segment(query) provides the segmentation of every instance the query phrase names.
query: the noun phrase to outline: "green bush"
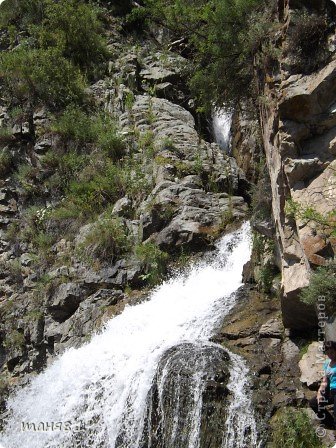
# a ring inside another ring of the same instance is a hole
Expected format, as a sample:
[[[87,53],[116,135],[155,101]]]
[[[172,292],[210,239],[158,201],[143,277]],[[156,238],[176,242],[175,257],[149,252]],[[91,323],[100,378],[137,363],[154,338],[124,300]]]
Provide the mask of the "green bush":
[[[15,259],[11,259],[6,262],[6,266],[5,267],[14,281],[18,283],[22,282],[22,267],[20,259],[16,258]]]
[[[52,130],[62,136],[65,142],[69,145],[69,141],[75,143],[75,146],[92,143],[102,150],[107,156],[116,161],[122,158],[126,150],[126,144],[117,131],[116,125],[111,116],[107,114],[89,115],[79,107],[71,104],[54,122],[52,126]]]
[[[90,215],[101,212],[103,207],[113,203],[122,196],[124,190],[121,179],[121,169],[110,161],[103,159],[99,161],[97,160],[88,166],[79,174],[77,179],[70,183],[69,187],[68,200],[79,207],[84,213]]]
[[[0,154],[0,177],[3,178],[9,174],[13,166],[13,158],[11,154],[7,152],[3,151]]]
[[[46,186],[59,192],[60,193],[64,193],[67,189],[70,183],[81,170],[88,164],[89,156],[85,154],[79,154],[75,151],[72,150],[68,152],[61,154],[51,150],[44,155],[42,159],[42,167],[51,171],[52,176],[45,181]]]
[[[169,256],[166,252],[161,251],[155,243],[150,242],[139,245],[135,247],[135,253],[136,257],[140,260],[143,266],[145,273],[142,278],[148,282],[150,286],[153,286],[159,282],[162,278],[166,271],[167,263]]]
[[[131,0],[112,0],[108,1],[102,1],[102,3],[108,3],[111,8],[112,12],[116,15],[124,15],[130,12],[132,8],[132,4]]]
[[[96,143],[99,148],[109,157],[113,160],[117,161],[122,158],[125,154],[126,150],[126,145],[124,140],[118,133],[117,128],[115,123],[112,119],[108,114],[101,114],[94,120],[94,128],[96,136]]]
[[[134,204],[140,203],[151,191],[154,187],[153,179],[151,175],[146,174],[145,167],[140,164],[136,159],[130,158],[124,162],[121,172],[121,181],[123,192],[133,200]]]
[[[300,409],[296,410],[289,408],[284,408],[278,412],[273,423],[273,435],[272,440],[269,446],[271,448],[321,448],[324,446],[315,432],[311,422],[306,412]]]
[[[100,11],[94,3],[77,0],[61,0],[56,2],[52,0],[7,0],[0,6],[1,17],[0,26],[7,26],[11,23],[15,23],[20,29],[24,29],[34,39],[36,47],[46,49],[55,48],[66,58],[78,66],[91,73],[95,71],[99,63],[103,62],[108,54],[107,48],[103,35],[102,25],[98,17]]]
[[[0,145],[3,146],[4,146],[12,142],[13,140],[13,135],[10,129],[6,127],[2,128],[0,128]]]
[[[210,3],[206,0],[146,0],[147,9],[150,13],[153,20],[159,23],[164,22],[169,29],[174,32],[177,38],[181,37],[188,42],[188,47],[191,51],[195,64],[190,66],[191,82],[191,88],[201,104],[211,110],[214,102],[219,105],[223,103],[234,105],[238,100],[248,98],[257,94],[253,81],[255,56],[265,42],[269,44],[272,21],[267,13],[268,5],[273,3],[266,0],[215,0]]]
[[[15,176],[21,186],[24,190],[27,196],[31,196],[35,195],[39,193],[39,186],[37,180],[38,174],[38,170],[37,168],[27,164],[19,165],[17,172],[16,171]]]
[[[42,22],[45,5],[45,0],[5,0],[0,6],[0,27],[8,27],[8,25],[12,23],[16,23],[20,27],[26,27],[32,24],[37,24]]]
[[[55,120],[51,127],[52,131],[58,133],[63,139],[66,143],[69,139],[77,143],[90,143],[94,141],[96,137],[93,127],[92,118],[87,114],[83,110],[77,106],[72,104],[66,108],[64,112]]]
[[[312,274],[310,280],[309,286],[303,289],[300,295],[300,297],[303,302],[311,305],[316,304],[318,298],[323,296],[325,299],[325,304],[329,313],[333,313],[336,312],[336,263],[335,261],[324,267],[318,267]]]
[[[132,244],[131,238],[128,231],[123,223],[119,218],[109,217],[107,212],[104,217],[100,218],[98,222],[94,226],[85,239],[85,240],[79,249],[82,254],[88,258],[99,259],[97,260],[113,262],[116,258],[130,251]]]
[[[85,69],[93,70],[97,64],[103,61],[108,54],[102,32],[102,26],[98,18],[98,9],[92,3],[88,3],[80,0],[60,0],[56,2],[52,0],[44,0],[44,14],[42,24],[35,28],[33,33],[37,39],[40,46],[46,49],[53,47],[57,48],[64,57],[70,60],[76,65]]]
[[[10,52],[4,52],[0,54],[0,79],[5,85],[8,94],[29,105],[30,109],[42,102],[53,108],[57,108],[65,106],[71,103],[83,100],[85,83],[80,71],[76,68],[55,49],[34,49],[21,45],[21,47]]]
[[[293,16],[292,25],[289,30],[288,47],[288,52],[292,57],[297,71],[305,73],[309,73],[319,68],[319,67],[325,60],[328,55],[327,46],[327,40],[329,31],[326,17],[327,16],[309,12],[305,9],[299,10]]]
[[[6,349],[12,351],[16,350],[21,349],[25,346],[25,339],[23,334],[16,330],[13,330],[11,333],[7,334],[3,344]]]

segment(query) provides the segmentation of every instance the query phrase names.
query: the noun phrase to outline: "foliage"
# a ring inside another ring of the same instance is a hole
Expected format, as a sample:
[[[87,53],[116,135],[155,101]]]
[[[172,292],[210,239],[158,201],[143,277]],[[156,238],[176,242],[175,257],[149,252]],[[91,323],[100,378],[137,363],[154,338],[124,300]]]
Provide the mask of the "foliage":
[[[255,231],[253,232],[252,251],[253,256],[252,259],[253,264],[258,268],[255,269],[256,275],[256,281],[260,290],[266,293],[270,292],[272,286],[273,280],[278,273],[278,269],[273,263],[275,245],[273,240]]]
[[[11,154],[5,151],[2,151],[0,154],[0,177],[3,178],[9,174],[12,168],[13,164],[13,158]]]
[[[327,50],[328,26],[326,16],[315,13],[309,12],[306,9],[296,10],[296,13],[293,17],[291,29],[289,29],[288,50],[294,61],[297,72],[309,73],[317,69],[325,60],[328,54]]]
[[[62,221],[67,222],[72,227],[71,219],[81,224],[93,219],[120,198],[127,195],[135,205],[144,198],[152,188],[152,184],[143,172],[142,166],[136,160],[129,158],[125,160],[123,164],[116,164],[104,154],[97,152],[93,158],[75,153],[65,154],[61,157],[56,157],[55,163],[61,176],[56,179],[52,176],[45,185],[50,186],[54,180],[55,187],[60,189],[66,194],[60,204],[50,211],[50,219],[61,224]]]
[[[56,132],[62,137],[65,142],[72,140],[80,144],[85,142],[89,143],[94,141],[95,137],[91,117],[87,114],[80,108],[74,104],[70,104],[64,111],[53,123],[51,127],[52,131]]]
[[[13,332],[7,334],[3,344],[5,348],[11,351],[22,349],[25,345],[25,340],[24,335],[20,332],[16,330],[11,331]]]
[[[39,188],[37,183],[38,169],[28,164],[20,164],[17,171],[15,174],[16,179],[17,179],[21,186],[24,190],[27,196],[30,196],[39,193]]]
[[[0,55],[0,78],[7,89],[7,93],[20,100],[31,108],[41,103],[44,103],[53,108],[58,108],[74,102],[78,102],[82,100],[84,96],[84,87],[85,85],[83,77],[78,69],[74,67],[72,63],[66,59],[55,49],[33,49],[25,45],[21,45],[20,47],[10,52],[2,52]]]
[[[13,136],[11,131],[9,128],[5,127],[1,127],[0,130],[0,145],[3,146],[7,145],[8,144],[13,140]]]
[[[54,49],[62,56],[84,70],[88,73],[93,73],[100,62],[104,61],[108,53],[103,34],[102,25],[98,17],[100,11],[94,3],[77,0],[61,0],[56,2],[52,0],[16,0],[10,5],[6,2],[1,6],[4,16],[0,24],[8,26],[11,22],[16,24],[32,37],[36,48],[47,50]]]
[[[115,202],[120,196],[123,189],[120,168],[105,159],[92,161],[78,174],[77,179],[70,182],[68,196],[68,200],[79,207],[84,215],[90,215],[102,211],[103,207]]]
[[[44,9],[43,19],[40,25],[32,30],[38,41],[39,46],[46,49],[52,47],[57,48],[64,57],[72,61],[75,65],[92,71],[95,65],[104,60],[107,55],[107,51],[102,33],[102,27],[98,17],[98,9],[91,3],[84,2],[80,0],[60,0],[56,2],[52,0],[44,0]]]
[[[70,105],[65,110],[54,122],[52,126],[52,130],[60,135],[67,145],[78,147],[80,145],[92,143],[99,147],[107,156],[116,161],[120,159],[125,154],[126,146],[124,141],[117,131],[115,123],[109,114],[89,114],[79,107],[75,105]]]
[[[274,278],[277,271],[275,270],[273,265],[271,263],[267,262],[265,264],[260,267],[258,276],[257,281],[260,290],[266,293],[270,293],[273,281]]]
[[[141,163],[134,158],[129,158],[124,161],[124,165],[121,169],[121,176],[122,188],[125,194],[130,197],[133,201],[135,205],[140,203],[150,192],[154,186],[153,181],[151,175],[147,175]]]
[[[268,171],[265,160],[261,159],[260,161],[257,175],[258,177],[256,184],[251,187],[251,205],[253,220],[256,221],[270,220],[272,216],[272,193],[270,180]]]
[[[80,252],[89,258],[92,257],[100,260],[113,262],[118,256],[128,252],[131,248],[131,244],[132,244],[130,236],[122,221],[118,218],[108,216],[109,212],[106,212],[103,217],[100,218],[86,237],[84,242],[80,248]]]
[[[312,274],[310,280],[309,286],[303,289],[300,295],[301,300],[305,303],[310,304],[315,304],[319,297],[324,297],[326,306],[329,312],[336,312],[336,261],[334,261],[327,265],[328,266],[318,267]]]
[[[96,138],[96,143],[99,148],[109,157],[113,160],[116,161],[120,159],[125,155],[126,149],[126,145],[124,139],[118,134],[115,122],[114,123],[112,119],[109,115],[105,114],[101,114],[95,119],[94,126]]]
[[[41,22],[43,17],[44,8],[45,2],[44,0],[5,0],[0,7],[0,27],[8,26],[11,23],[18,22],[20,26],[25,27],[31,24],[36,24]]]
[[[110,7],[113,14],[118,15],[125,15],[130,12],[132,7],[132,3],[131,0],[100,0],[100,3],[105,4],[107,3],[109,7]]]
[[[248,97],[254,94],[253,75],[253,66],[255,54],[262,48],[263,42],[269,43],[269,36],[272,28],[270,16],[265,12],[268,2],[263,0],[214,0],[210,2],[206,0],[147,0],[146,4],[153,20],[164,24],[174,32],[176,36],[181,37],[186,41],[195,62],[191,83],[191,87],[202,105],[210,107],[215,102],[220,105],[223,101],[227,104],[235,104],[239,99]]]
[[[44,169],[50,170],[52,176],[46,181],[46,185],[57,190],[62,193],[67,189],[71,181],[75,178],[76,174],[86,166],[89,159],[86,154],[79,154],[75,151],[71,150],[68,152],[59,153],[50,149],[42,158],[42,165]]]
[[[145,272],[145,274],[141,277],[148,282],[150,286],[153,286],[159,282],[162,278],[166,271],[167,262],[169,257],[167,253],[160,250],[158,246],[154,243],[150,242],[148,243],[144,243],[135,247],[135,254],[138,259],[142,262]]]
[[[13,280],[18,283],[21,283],[22,279],[22,266],[20,260],[21,259],[11,259],[6,262],[5,268],[9,273]]]
[[[275,421],[273,425],[273,437],[269,448],[322,448],[323,446],[319,438],[315,432],[310,420],[305,410],[295,410],[291,408],[286,408],[279,411],[275,418]]]
[[[335,219],[336,215],[336,209],[329,212],[325,214],[319,212],[312,206],[307,206],[291,199],[286,201],[285,208],[285,212],[288,216],[292,216],[303,221],[306,224],[312,222],[325,230],[329,230],[331,235],[336,236],[336,223]]]

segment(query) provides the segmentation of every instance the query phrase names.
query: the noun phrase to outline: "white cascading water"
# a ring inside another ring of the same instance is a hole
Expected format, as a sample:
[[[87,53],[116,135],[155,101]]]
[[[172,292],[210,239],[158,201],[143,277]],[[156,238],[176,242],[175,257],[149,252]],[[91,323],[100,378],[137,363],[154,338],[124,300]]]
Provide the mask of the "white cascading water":
[[[228,415],[222,448],[232,448],[257,447],[261,445],[261,441],[258,441],[257,429],[249,390],[249,372],[244,360],[236,354],[230,353],[231,362],[230,377],[228,388],[232,393],[234,397],[229,406]],[[248,445],[245,444],[248,440]]]
[[[232,117],[232,113],[221,109],[217,109],[213,112],[212,119],[212,123],[214,138],[215,142],[226,152],[229,153],[230,147],[231,131]]]
[[[0,441],[4,448],[118,448],[139,448],[144,427],[148,393],[151,388],[159,361],[167,350],[180,344],[207,344],[222,319],[235,304],[235,292],[241,285],[241,274],[243,266],[250,258],[250,226],[246,222],[241,229],[223,237],[219,242],[216,250],[207,260],[191,268],[189,272],[167,281],[153,291],[149,300],[136,306],[127,307],[122,314],[109,321],[102,333],[95,335],[88,344],[78,349],[70,349],[8,401],[9,417]],[[247,370],[241,358],[231,353],[231,387],[233,398],[226,424],[227,434],[223,436],[223,448],[240,448],[257,446],[257,435],[251,402],[248,392]],[[36,431],[26,425],[35,423],[37,428],[40,422],[49,423],[49,430]],[[189,448],[198,448],[198,441],[190,439]],[[195,390],[195,403],[200,402],[200,393]],[[194,439],[199,423],[193,422],[196,429],[190,433]],[[245,436],[244,427],[249,427],[249,434]],[[198,403],[195,417],[200,408]]]

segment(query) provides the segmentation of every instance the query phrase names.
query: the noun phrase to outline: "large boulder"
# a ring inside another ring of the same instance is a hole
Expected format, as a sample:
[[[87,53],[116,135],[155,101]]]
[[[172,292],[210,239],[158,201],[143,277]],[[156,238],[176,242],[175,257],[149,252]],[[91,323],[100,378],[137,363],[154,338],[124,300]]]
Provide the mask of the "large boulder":
[[[299,363],[301,374],[300,381],[311,388],[316,388],[321,380],[323,375],[323,364],[326,358],[323,354],[321,342],[314,342],[309,345],[307,352],[303,356]]]
[[[84,297],[84,292],[82,288],[76,283],[66,283],[60,285],[52,295],[49,301],[48,310],[51,315],[53,319],[59,322],[63,322],[69,318],[76,311]]]

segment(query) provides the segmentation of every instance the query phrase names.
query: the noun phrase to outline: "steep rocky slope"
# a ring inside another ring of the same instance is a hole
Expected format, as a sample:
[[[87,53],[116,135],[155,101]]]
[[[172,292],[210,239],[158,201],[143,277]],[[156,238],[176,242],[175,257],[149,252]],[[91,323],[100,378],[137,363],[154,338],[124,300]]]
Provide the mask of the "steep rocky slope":
[[[50,217],[54,210],[67,205],[67,198],[45,181],[55,174],[45,164],[46,154],[61,152],[66,145],[49,126],[54,116],[46,107],[34,111],[33,138],[27,122],[14,122],[4,100],[1,109],[1,124],[7,133],[2,146],[2,153],[10,155],[12,161],[1,181],[1,300],[0,358],[3,375],[2,390],[30,373],[41,370],[53,357],[68,347],[80,345],[88,340],[93,332],[99,330],[107,319],[120,312],[126,304],[145,298],[147,287],[160,279],[153,277],[163,261],[170,259],[169,263],[179,262],[193,253],[210,247],[217,236],[233,223],[247,216],[248,205],[241,195],[246,193],[246,181],[234,158],[227,156],[216,144],[205,141],[195,128],[195,115],[185,82],[184,68],[188,61],[168,50],[162,51],[155,40],[142,40],[140,50],[136,40],[123,36],[114,30],[108,36],[112,60],[106,62],[106,76],[90,86],[88,93],[98,108],[111,116],[117,122],[118,136],[124,141],[125,158],[133,161],[127,180],[128,193],[117,192],[117,200],[108,201],[100,213],[85,223],[67,218],[54,220]],[[122,254],[114,254],[113,236],[101,243],[99,231],[88,248],[88,234],[115,221],[130,243]],[[44,249],[34,242],[35,235],[41,233],[54,236]],[[94,166],[102,155],[93,147],[88,155]],[[23,179],[17,172],[23,164],[32,175]],[[102,258],[95,248],[100,244],[107,244]],[[28,239],[21,236],[29,229]],[[145,248],[136,253],[135,247]]]
[[[293,331],[316,327],[316,310],[300,302],[299,295],[303,287],[307,286],[313,269],[324,265],[335,256],[334,215],[336,206],[335,145],[336,63],[334,59],[334,32],[335,8],[330,1],[308,2],[309,13],[327,13],[329,46],[317,66],[302,68],[291,52],[292,39],[302,2],[277,1],[277,32],[273,43],[278,57],[265,67],[256,69],[261,101],[258,119],[245,112],[246,104],[234,112],[232,130],[232,157],[227,156],[204,132],[185,80],[188,60],[163,46],[160,32],[150,38],[124,36],[113,23],[107,34],[111,60],[107,61],[104,75],[89,86],[88,93],[95,106],[113,118],[123,142],[124,159],[133,160],[127,179],[128,189],[121,184],[117,196],[106,200],[97,214],[84,222],[64,218],[55,222],[50,216],[68,199],[46,180],[52,177],[45,163],[47,151],[61,151],[68,146],[52,128],[53,113],[45,107],[34,110],[33,135],[30,123],[13,118],[4,99],[0,105],[0,127],[10,131],[0,142],[2,154],[10,154],[10,166],[1,166],[0,223],[1,297],[0,358],[3,380],[0,387],[4,390],[45,367],[56,355],[69,347],[81,345],[111,317],[121,312],[125,305],[145,299],[147,288],[159,280],[152,275],[162,260],[171,267],[188,256],[211,247],[215,239],[248,215],[248,201],[253,206],[254,247],[250,266],[246,266],[244,277],[251,285],[243,291],[240,304],[226,320],[216,340],[243,354],[255,375],[256,409],[266,421],[280,408],[287,405],[302,406],[310,392],[305,391],[299,381],[298,360],[307,340]],[[127,251],[113,254],[113,244],[103,256],[99,249],[99,232],[93,233],[116,219],[128,239]],[[21,239],[26,226],[32,228],[31,221],[35,230],[55,233],[56,237],[44,251],[34,243],[32,233]],[[106,163],[94,146],[87,154],[93,165]],[[316,219],[306,219],[304,211],[309,208],[326,218],[322,224]],[[23,183],[18,173],[22,165],[32,168]],[[258,182],[256,192],[251,194],[249,182]],[[150,248],[150,255],[134,247]]]

